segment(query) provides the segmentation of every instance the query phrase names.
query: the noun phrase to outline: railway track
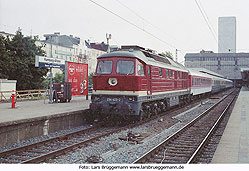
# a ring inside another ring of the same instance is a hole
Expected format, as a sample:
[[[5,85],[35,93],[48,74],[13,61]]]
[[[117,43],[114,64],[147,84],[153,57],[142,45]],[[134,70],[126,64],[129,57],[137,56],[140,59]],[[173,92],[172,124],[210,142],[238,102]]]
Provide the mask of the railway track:
[[[6,151],[0,153],[0,163],[38,163],[57,156],[67,152],[73,149],[84,145],[90,142],[92,142],[104,136],[107,136],[111,134],[121,130],[121,128],[112,127],[108,127],[102,128],[101,125],[99,125],[79,131],[49,139],[36,143],[21,147],[20,147]]]
[[[17,148],[2,152],[0,152],[0,163],[39,163],[44,161],[64,154],[78,147],[80,147],[93,142],[101,138],[109,135],[115,133],[119,132],[126,129],[132,128],[160,117],[168,113],[169,112],[165,112],[165,113],[146,119],[137,123],[124,126],[114,127],[106,127],[101,124],[95,126],[87,129],[60,136],[52,138],[39,142],[25,146]],[[180,113],[188,108],[193,106],[193,104],[188,104],[190,105],[180,108],[175,108],[169,111],[174,112]]]
[[[208,110],[204,112],[198,117],[194,119],[181,129],[174,134],[167,138],[161,143],[157,146],[135,161],[133,162],[134,164],[141,163],[160,163],[179,164],[198,163],[202,163],[208,159],[205,158],[210,158],[214,150],[209,146],[215,138],[215,131],[221,132],[217,129],[226,113],[236,98],[239,90],[236,90],[231,93],[227,95],[212,106]]]

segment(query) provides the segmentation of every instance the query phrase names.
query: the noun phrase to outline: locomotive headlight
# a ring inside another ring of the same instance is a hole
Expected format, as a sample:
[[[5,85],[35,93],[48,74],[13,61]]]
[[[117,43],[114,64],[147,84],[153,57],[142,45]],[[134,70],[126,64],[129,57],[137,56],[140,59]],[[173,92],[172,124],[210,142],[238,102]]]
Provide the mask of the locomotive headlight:
[[[116,78],[109,78],[108,82],[109,84],[109,85],[113,86],[117,85],[118,82]]]

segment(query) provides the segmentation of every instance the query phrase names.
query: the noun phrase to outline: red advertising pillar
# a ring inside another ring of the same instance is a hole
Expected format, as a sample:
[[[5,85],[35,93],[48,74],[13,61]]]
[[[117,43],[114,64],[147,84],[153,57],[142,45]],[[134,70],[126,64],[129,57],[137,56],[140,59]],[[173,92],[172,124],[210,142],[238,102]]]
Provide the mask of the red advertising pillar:
[[[69,62],[67,64],[67,79],[66,81],[71,83],[72,95],[72,96],[79,95],[88,95],[88,64],[77,63]]]

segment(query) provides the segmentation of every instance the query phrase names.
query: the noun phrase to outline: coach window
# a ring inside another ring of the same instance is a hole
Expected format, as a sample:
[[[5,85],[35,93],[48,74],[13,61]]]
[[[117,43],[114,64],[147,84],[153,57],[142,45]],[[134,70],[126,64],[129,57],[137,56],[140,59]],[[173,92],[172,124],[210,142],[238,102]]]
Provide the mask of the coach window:
[[[162,74],[162,68],[159,68],[159,75],[161,78]]]
[[[166,75],[167,79],[169,77],[169,73],[167,68],[166,70]]]
[[[123,74],[130,75],[134,73],[134,61],[126,60],[119,60],[117,63],[116,73],[119,74]]]
[[[171,70],[169,70],[169,76],[171,79],[172,74]]]
[[[98,62],[97,70],[97,74],[110,74],[112,71],[113,62],[110,60],[103,60]]]
[[[144,66],[142,64],[138,64],[137,67],[137,74],[141,76],[144,76]]]

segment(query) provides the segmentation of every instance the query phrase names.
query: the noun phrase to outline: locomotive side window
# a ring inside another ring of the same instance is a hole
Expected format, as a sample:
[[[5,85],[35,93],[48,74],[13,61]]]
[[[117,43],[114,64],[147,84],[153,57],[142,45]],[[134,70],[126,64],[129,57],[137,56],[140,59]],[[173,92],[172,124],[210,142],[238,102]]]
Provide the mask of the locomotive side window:
[[[150,67],[148,67],[148,76],[150,76]]]
[[[134,61],[124,60],[119,60],[117,63],[116,73],[119,74],[123,74],[130,75],[134,73]]]
[[[161,78],[162,74],[162,68],[159,68],[159,75]]]
[[[167,68],[166,70],[166,76],[168,79],[169,76],[169,72]]]
[[[99,61],[97,68],[97,74],[110,74],[112,71],[113,62],[110,60],[101,60],[103,61]]]
[[[137,74],[141,76],[145,75],[144,74],[144,66],[142,64],[138,64],[137,67]]]

